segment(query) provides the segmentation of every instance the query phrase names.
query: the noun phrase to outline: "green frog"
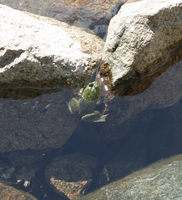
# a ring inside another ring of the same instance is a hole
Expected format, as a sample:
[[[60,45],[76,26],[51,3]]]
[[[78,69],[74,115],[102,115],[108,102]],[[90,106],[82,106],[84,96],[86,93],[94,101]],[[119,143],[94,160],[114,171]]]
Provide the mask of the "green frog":
[[[99,85],[98,81],[93,81],[88,84],[86,88],[82,88],[79,92],[79,95],[81,95],[81,98],[77,100],[76,98],[72,98],[68,103],[67,101],[68,108],[71,114],[77,114],[82,116],[82,118],[80,119],[92,122],[105,122],[105,120],[108,114],[104,115],[102,114],[98,111],[94,111],[95,106],[101,103],[99,98],[101,93],[100,84]]]

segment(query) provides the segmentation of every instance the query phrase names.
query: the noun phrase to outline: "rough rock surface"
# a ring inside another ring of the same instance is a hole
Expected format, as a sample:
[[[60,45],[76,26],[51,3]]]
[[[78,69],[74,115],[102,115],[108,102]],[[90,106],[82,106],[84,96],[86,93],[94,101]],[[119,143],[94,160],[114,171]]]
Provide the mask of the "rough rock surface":
[[[45,94],[37,98],[28,100],[14,101],[10,99],[0,99],[0,106],[1,114],[0,119],[1,123],[0,132],[0,152],[5,152],[30,149],[39,150],[49,147],[58,148],[65,144],[70,137],[80,121],[80,119],[76,116],[71,114],[68,109],[66,102],[71,99],[65,90],[61,90],[61,92],[50,94]],[[181,77],[182,71],[182,61],[167,69],[167,71],[153,81],[152,85],[146,91],[141,94],[123,97],[116,97],[108,103],[109,114],[105,123],[102,124],[105,128],[120,124],[143,110],[162,108],[168,107],[178,102],[182,96],[182,81]],[[136,83],[136,88],[140,87]],[[108,139],[110,142],[114,138]],[[110,132],[108,132],[109,138],[110,136]],[[122,136],[118,137],[122,139]],[[113,131],[115,130],[109,129]]]
[[[73,154],[72,154],[65,156],[57,157],[50,163],[45,172],[45,177],[47,181],[47,182],[55,192],[56,192],[62,196],[67,198],[71,200],[77,199],[84,195],[86,190],[87,190],[90,185],[92,178],[94,168],[96,168],[98,164],[98,160],[90,156],[85,156],[81,154],[77,153]]]
[[[151,73],[161,64],[166,60],[170,52],[182,45],[182,0],[169,0],[163,1],[153,0],[155,1],[147,0],[142,0],[131,3],[127,3],[123,5],[117,15],[112,18],[109,25],[108,33],[106,43],[104,49],[104,54],[100,71],[101,75],[105,77],[105,81],[109,86],[110,91],[117,93],[126,86],[142,78],[142,77]]]
[[[45,87],[63,85],[61,86],[76,87],[82,85],[90,78],[99,62],[101,57],[101,53],[104,44],[103,40],[96,36],[95,34],[87,32],[77,27],[71,26],[65,23],[52,19],[22,12],[0,4],[0,30],[1,28],[0,37],[0,87],[13,87],[30,86]]]
[[[20,190],[18,190],[12,187],[4,185],[5,184],[0,183],[0,199],[3,200],[11,199],[16,200],[36,200],[36,198],[31,195],[24,192]]]
[[[182,199],[182,190],[181,186],[182,182],[182,154],[175,156],[155,163],[120,180],[109,184],[96,191],[81,198],[81,200],[101,200],[105,199],[112,200],[126,200],[131,199],[135,200],[144,199],[160,199],[164,200],[169,199]]]
[[[133,84],[131,86],[120,92],[120,96],[116,96],[112,101],[108,102],[108,106],[109,114],[107,118],[107,123],[103,124],[103,126],[113,126],[123,122],[143,110],[150,109],[159,109],[168,107],[173,105],[181,99],[182,95],[182,81],[181,77],[182,69],[182,60],[174,65],[170,67],[166,70],[166,66],[167,67],[170,66],[171,60],[176,62],[176,55],[174,58],[173,56],[169,58],[169,66],[167,62],[163,69],[159,67],[155,74],[150,75],[152,76],[147,76],[142,80]],[[179,52],[180,53],[178,57],[182,59],[182,47]],[[136,95],[130,96],[126,96],[131,93],[133,93]],[[154,79],[151,85],[151,79]],[[143,91],[142,94],[138,91]],[[166,71],[164,73],[164,68]],[[137,90],[139,93],[137,95]]]
[[[1,3],[14,8],[17,9],[53,18],[58,20],[64,22],[81,27],[92,29],[97,34],[103,38],[107,30],[110,19],[115,15],[122,4],[128,0],[115,0],[111,1],[95,0],[53,0],[55,1],[49,0],[44,0],[40,1],[34,0],[16,0],[16,2],[12,0],[1,0],[0,3]]]
[[[0,130],[0,152],[5,152],[23,150],[29,149],[40,150],[44,149],[48,147],[54,148],[58,148],[65,144],[72,134],[77,125],[80,121],[80,118],[76,117],[69,112],[66,102],[69,100],[69,93],[66,89],[62,89],[61,92],[51,94],[45,94],[33,99],[22,100],[0,99],[0,109],[1,113],[0,118],[1,123]]]

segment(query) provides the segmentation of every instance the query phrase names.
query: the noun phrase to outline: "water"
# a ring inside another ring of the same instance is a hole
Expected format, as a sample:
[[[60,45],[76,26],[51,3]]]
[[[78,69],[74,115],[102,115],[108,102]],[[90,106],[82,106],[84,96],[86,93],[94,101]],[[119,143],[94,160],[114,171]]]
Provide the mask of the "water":
[[[105,123],[90,123],[80,120],[80,117],[70,114],[68,110],[67,103],[77,91],[72,90],[60,87],[55,89],[45,90],[38,88],[13,88],[0,90],[0,109],[1,113],[0,118],[1,124],[0,128],[1,132],[0,148],[1,152],[0,157],[1,162],[14,166],[16,172],[20,172],[22,166],[31,166],[32,170],[35,166],[30,164],[36,162],[38,169],[32,178],[30,178],[31,184],[25,188],[22,183],[16,184],[18,175],[14,173],[8,184],[32,194],[38,199],[62,199],[59,195],[52,191],[47,184],[44,177],[44,171],[51,161],[58,156],[63,156],[77,152],[92,156],[100,161],[97,169],[93,175],[93,181],[88,191],[89,192],[111,182],[121,178],[147,165],[163,158],[182,153],[182,82],[181,76],[182,64],[182,60],[170,67],[171,60],[175,60],[175,56],[170,55],[166,63],[158,68],[155,73],[133,84],[114,97],[112,101],[106,102],[108,111],[105,111],[105,104],[98,105],[95,109],[109,114]],[[39,1],[37,6],[37,1],[6,1],[1,2],[16,8],[22,9],[36,13],[58,18],[59,1]],[[85,23],[80,23],[77,21],[76,25],[90,27],[94,27],[93,23],[87,23],[87,19]],[[129,92],[137,87],[142,87],[142,91],[132,95]],[[105,28],[100,36],[104,38]],[[107,26],[108,21],[106,20],[103,25]],[[32,95],[36,89],[37,96]],[[76,22],[70,19],[69,23]],[[70,18],[71,12],[67,11]]]

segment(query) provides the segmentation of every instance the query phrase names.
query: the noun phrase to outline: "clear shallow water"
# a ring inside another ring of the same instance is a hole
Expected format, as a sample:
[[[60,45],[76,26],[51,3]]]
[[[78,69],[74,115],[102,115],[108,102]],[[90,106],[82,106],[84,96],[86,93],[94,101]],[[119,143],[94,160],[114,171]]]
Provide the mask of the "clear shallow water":
[[[108,111],[109,115],[106,123],[90,123],[82,121],[76,116],[70,114],[68,110],[66,102],[69,101],[73,94],[72,90],[61,88],[61,90],[43,94],[38,93],[38,97],[30,96],[30,89],[24,89],[24,100],[11,99],[11,95],[14,91],[10,92],[6,91],[6,96],[0,99],[1,123],[1,127],[2,137],[0,145],[1,149],[5,149],[5,152],[9,152],[11,147],[13,151],[12,145],[6,137],[7,133],[11,133],[15,139],[14,149],[18,148],[24,150],[28,146],[30,150],[33,144],[37,149],[42,148],[46,145],[51,145],[51,141],[60,140],[59,135],[60,132],[68,131],[73,123],[75,125],[72,127],[73,134],[62,148],[50,148],[41,154],[47,155],[44,159],[44,166],[36,174],[35,178],[33,179],[30,187],[26,188],[21,185],[12,184],[15,186],[33,194],[39,199],[46,199],[45,194],[50,198],[62,199],[52,191],[46,184],[44,178],[44,170],[53,158],[59,155],[66,155],[72,153],[78,152],[90,155],[100,160],[99,170],[94,175],[94,180],[88,192],[117,179],[121,178],[134,171],[160,159],[168,157],[182,152],[182,103],[181,96],[177,95],[182,89],[182,84],[180,81],[180,77],[182,66],[182,60],[174,66],[170,68],[160,76],[156,78],[147,90],[140,94],[136,94],[135,96],[117,97],[109,103]],[[111,181],[107,181],[103,171],[104,165],[109,169],[114,162],[114,172],[110,171],[111,177]],[[1,153],[1,160],[10,164],[9,153],[8,153]],[[42,136],[43,134],[45,139],[50,138],[50,143],[44,143]],[[101,112],[104,108],[104,104],[97,107]],[[63,121],[62,116],[68,116],[68,120]],[[27,138],[27,144],[20,144],[25,141],[22,137]],[[29,140],[29,134],[35,135]],[[119,108],[121,112],[117,112],[118,109],[114,109],[115,107]],[[122,119],[127,117],[127,121]],[[129,163],[132,167],[127,167]],[[160,89],[155,90],[156,86]]]

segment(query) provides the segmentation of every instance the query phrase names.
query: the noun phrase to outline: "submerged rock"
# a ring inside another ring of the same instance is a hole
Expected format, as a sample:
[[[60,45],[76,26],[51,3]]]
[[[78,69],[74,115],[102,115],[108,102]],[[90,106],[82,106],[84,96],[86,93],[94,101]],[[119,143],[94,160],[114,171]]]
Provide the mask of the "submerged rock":
[[[131,199],[135,200],[146,199],[163,199],[161,200],[170,199],[178,199],[182,198],[182,190],[181,186],[182,182],[181,175],[182,177],[182,154],[163,160],[157,162],[147,167],[128,176],[122,179],[107,185],[94,192],[87,195],[80,200],[101,200],[105,199],[112,200],[126,200]]]
[[[109,86],[110,91],[116,94],[118,92],[122,89],[145,76],[156,73],[154,70],[167,60],[169,54],[177,48],[182,45],[182,0],[171,0],[161,1],[155,0],[151,2],[150,0],[142,0],[136,2],[123,4],[117,15],[112,18],[109,25],[102,63],[100,70],[101,75],[105,78],[105,81]],[[140,84],[139,89],[134,93],[130,92],[132,95],[143,91],[144,84]],[[180,55],[171,65],[181,60]],[[152,84],[153,78],[146,84],[148,85]]]
[[[19,199],[24,200],[37,200],[36,198],[31,195],[20,190],[18,190],[10,186],[7,186],[1,183],[0,184],[0,199],[6,199],[21,200]]]
[[[5,184],[9,184],[9,182],[12,182],[12,174],[14,173],[15,169],[13,166],[2,161],[0,161],[0,182]]]
[[[172,106],[168,108],[158,110],[154,110],[155,118],[155,120],[151,128],[149,128],[147,132],[148,134],[148,141],[149,141],[147,145],[148,154],[146,163],[149,164],[154,162],[162,158],[165,158],[171,156],[176,155],[182,152],[182,147],[181,143],[182,139],[182,101],[181,99],[179,104],[179,102]]]
[[[45,94],[38,97],[34,99],[20,100],[15,101],[10,99],[0,99],[0,108],[1,112],[0,119],[1,123],[0,142],[0,152],[7,152],[14,151],[31,149],[36,150],[40,150],[44,149],[48,147],[54,148],[58,148],[65,144],[70,137],[80,121],[80,119],[72,115],[69,111],[67,106],[66,101],[69,95],[67,90],[62,89],[62,91],[57,93],[51,94]]]
[[[90,184],[92,180],[92,177],[94,169],[98,166],[98,160],[93,157],[89,156],[85,156],[81,154],[77,153],[73,154],[72,154],[65,156],[61,156],[56,158],[50,163],[45,172],[45,177],[47,182],[55,192],[56,192],[67,199],[74,200],[79,198],[84,195]]]
[[[182,60],[174,65],[170,67],[161,75],[161,68],[155,73],[151,77],[156,79],[154,79],[151,85],[148,85],[148,77],[144,80],[135,83],[121,92],[123,94],[127,94],[126,96],[116,96],[112,101],[108,101],[108,106],[109,114],[107,118],[107,124],[103,124],[103,126],[113,126],[122,123],[126,120],[130,118],[140,112],[147,109],[160,109],[172,106],[180,100],[182,96],[182,81],[181,77],[182,69]],[[136,95],[130,96],[128,94],[130,92],[134,92],[134,93],[141,89],[143,85],[144,89],[147,85],[149,88],[142,93]],[[170,57],[169,56],[169,60],[176,60],[174,56]],[[182,47],[179,52],[182,57]],[[167,61],[166,66],[170,66]]]
[[[35,174],[43,168],[46,163],[41,161],[39,162],[38,162],[31,164],[20,167],[15,171],[14,175],[16,179],[16,184],[23,183],[23,186],[26,187],[30,186],[31,182],[31,180],[35,178]]]
[[[139,134],[135,133],[137,134],[129,138],[129,140],[124,143],[122,143],[123,147],[116,156],[113,156],[113,157],[110,161],[105,164],[100,174],[99,182],[99,186],[102,186],[114,181],[118,180],[139,169],[140,169],[145,166],[146,154],[146,149],[145,142],[146,136],[143,134]],[[111,131],[110,134],[114,134]],[[122,134],[122,132],[119,133]]]

